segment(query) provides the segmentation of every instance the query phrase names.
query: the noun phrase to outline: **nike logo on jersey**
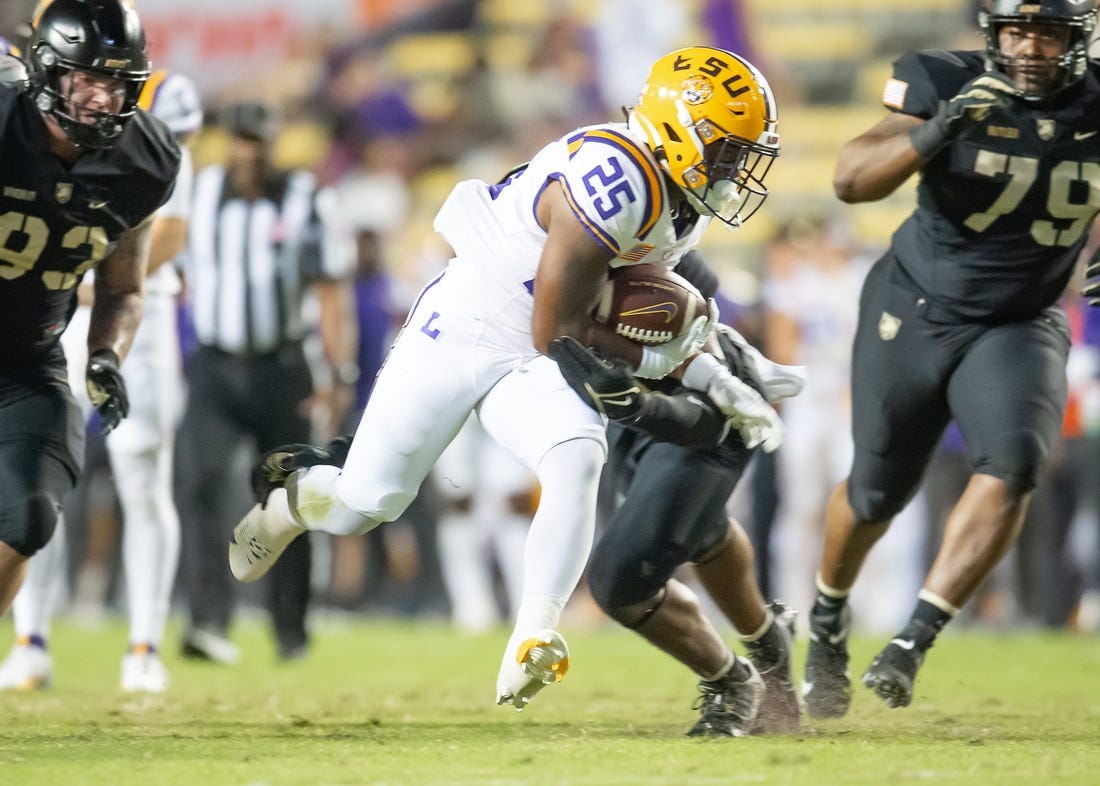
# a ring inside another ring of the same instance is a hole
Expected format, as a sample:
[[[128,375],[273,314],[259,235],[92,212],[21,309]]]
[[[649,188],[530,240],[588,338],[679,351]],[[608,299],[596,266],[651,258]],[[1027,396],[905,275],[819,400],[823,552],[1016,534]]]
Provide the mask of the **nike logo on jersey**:
[[[1095,135],[1098,131],[1089,131],[1085,132],[1074,132],[1073,137],[1074,141],[1081,141],[1089,138]]]
[[[104,208],[109,204],[109,200],[104,200],[100,201],[90,201],[88,205],[90,209],[100,209]]]
[[[910,651],[915,648],[915,641],[908,639],[893,638],[889,643],[894,645],[904,650]]]

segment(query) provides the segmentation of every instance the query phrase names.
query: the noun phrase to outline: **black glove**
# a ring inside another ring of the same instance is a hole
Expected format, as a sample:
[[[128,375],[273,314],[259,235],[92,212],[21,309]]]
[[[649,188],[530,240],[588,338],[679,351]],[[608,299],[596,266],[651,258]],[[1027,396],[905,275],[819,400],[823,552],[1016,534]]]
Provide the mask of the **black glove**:
[[[129,412],[129,404],[125,384],[119,369],[120,361],[117,354],[109,349],[100,349],[90,355],[86,369],[86,386],[89,397],[102,419],[102,433],[105,435],[112,431]]]
[[[570,337],[560,337],[551,342],[549,349],[550,357],[556,361],[564,378],[586,404],[614,421],[633,418],[641,408],[643,392],[635,379],[629,364],[620,360],[606,360]]]
[[[1083,296],[1089,299],[1087,303],[1091,306],[1100,306],[1100,247],[1098,247],[1087,264],[1085,271],[1085,276],[1093,280],[1087,283],[1080,292]]]
[[[1008,106],[1012,95],[1017,93],[1016,84],[1006,75],[996,70],[981,74],[965,84],[953,98],[941,103],[936,114],[926,122],[911,129],[908,135],[915,149],[924,159],[929,159],[962,134],[985,119],[994,108]]]

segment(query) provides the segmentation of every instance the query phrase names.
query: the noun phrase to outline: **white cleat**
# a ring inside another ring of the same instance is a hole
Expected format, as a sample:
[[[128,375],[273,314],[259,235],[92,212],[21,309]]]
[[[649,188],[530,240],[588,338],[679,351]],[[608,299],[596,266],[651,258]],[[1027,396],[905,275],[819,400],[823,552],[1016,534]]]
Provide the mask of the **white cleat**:
[[[235,528],[229,544],[228,555],[231,571],[237,580],[243,582],[254,582],[266,574],[293,540],[306,530],[288,516],[287,491],[283,488],[275,488],[268,497],[266,508],[256,504]]]
[[[517,711],[522,711],[534,696],[545,687],[563,680],[568,670],[570,661],[568,646],[563,636],[554,630],[544,629],[523,640],[513,651],[506,652],[497,680],[497,705],[512,704]]]
[[[231,666],[240,660],[241,655],[238,647],[226,637],[218,633],[200,628],[195,628],[186,633],[182,640],[180,654],[185,658],[210,661]]]
[[[169,680],[167,671],[157,653],[150,651],[128,653],[122,658],[120,687],[125,692],[164,693],[168,686]]]
[[[0,666],[0,690],[13,690],[30,691],[43,689],[49,687],[52,681],[52,656],[43,648],[26,642],[21,639],[13,647],[8,656]]]

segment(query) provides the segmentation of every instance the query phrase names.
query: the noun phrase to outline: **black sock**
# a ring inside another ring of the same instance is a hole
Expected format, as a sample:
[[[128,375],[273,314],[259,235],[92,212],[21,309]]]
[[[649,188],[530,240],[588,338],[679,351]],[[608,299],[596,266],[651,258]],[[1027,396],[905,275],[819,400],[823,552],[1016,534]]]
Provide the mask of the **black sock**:
[[[906,627],[898,634],[897,638],[912,640],[920,652],[925,652],[932,647],[937,636],[951,619],[952,615],[924,599],[919,599]]]
[[[777,622],[773,619],[766,631],[755,640],[750,642],[744,642],[753,663],[759,671],[765,671],[773,667],[785,654],[785,643],[779,630]]]
[[[842,625],[842,615],[848,601],[847,597],[837,598],[826,595],[818,589],[810,615],[810,625],[812,629],[821,631],[834,633],[839,631]]]

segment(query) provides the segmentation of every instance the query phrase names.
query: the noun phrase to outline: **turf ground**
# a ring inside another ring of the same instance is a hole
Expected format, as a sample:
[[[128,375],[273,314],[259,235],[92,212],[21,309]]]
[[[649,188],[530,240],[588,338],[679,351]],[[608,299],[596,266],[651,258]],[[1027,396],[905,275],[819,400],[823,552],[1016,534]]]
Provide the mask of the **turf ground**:
[[[38,694],[0,694],[0,784],[7,786],[90,784],[165,786],[372,784],[775,784],[1100,784],[1100,638],[1068,635],[959,633],[945,636],[928,657],[912,707],[890,711],[862,687],[857,689],[851,714],[840,721],[812,722],[798,737],[695,741],[682,736],[693,721],[694,679],[684,670],[625,631],[569,632],[574,667],[563,684],[545,690],[523,714],[493,705],[493,684],[505,631],[474,638],[453,634],[440,624],[356,623],[321,625],[309,659],[289,665],[275,663],[266,632],[258,625],[240,626],[236,638],[247,654],[241,665],[231,668],[180,661],[173,653],[177,636],[170,636],[166,659],[175,682],[166,697],[126,697],[115,688],[124,628],[116,624],[93,632],[62,625],[54,632],[55,686]],[[856,639],[852,669],[863,669],[882,641]],[[0,644],[6,650],[11,633],[3,632]]]

